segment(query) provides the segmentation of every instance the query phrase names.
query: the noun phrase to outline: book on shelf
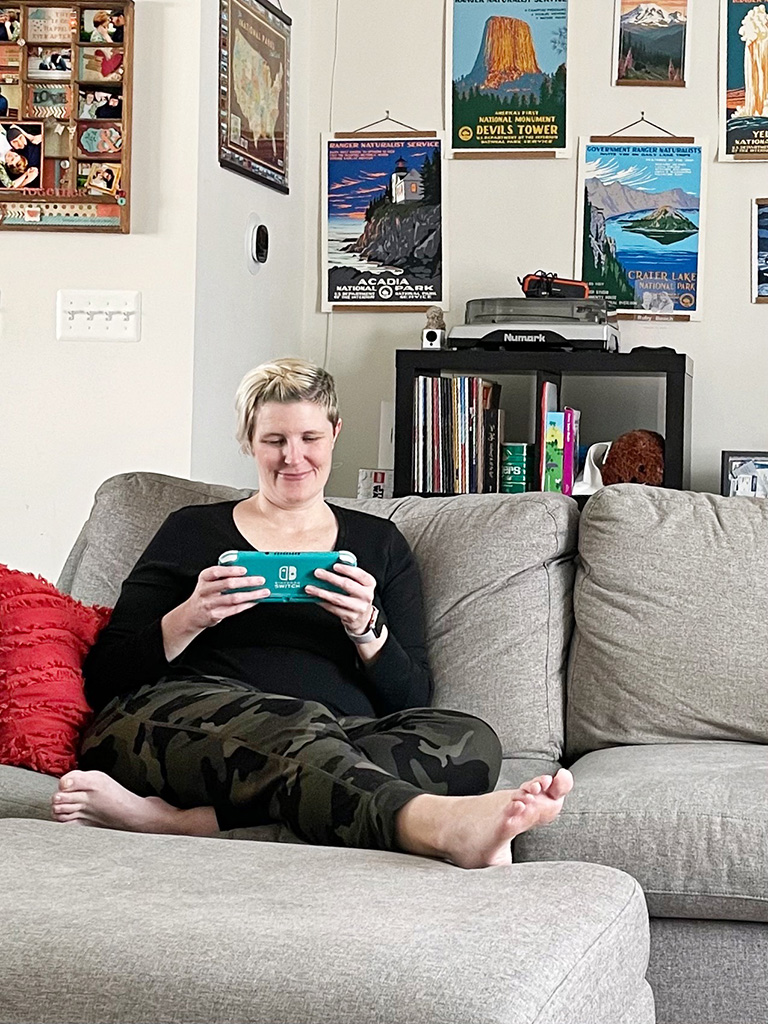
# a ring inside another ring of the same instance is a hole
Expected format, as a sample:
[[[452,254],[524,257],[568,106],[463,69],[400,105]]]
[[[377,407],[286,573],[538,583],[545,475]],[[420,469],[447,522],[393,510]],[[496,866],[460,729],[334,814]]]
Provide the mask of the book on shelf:
[[[543,381],[539,399],[539,429],[540,445],[538,475],[539,490],[545,490],[546,464],[547,451],[546,438],[548,419],[549,414],[558,410],[559,398],[559,390],[557,385],[550,381]]]
[[[563,462],[562,494],[572,495],[574,482],[576,478],[578,467],[579,431],[580,411],[566,406],[563,411],[564,419],[564,439]]]
[[[563,483],[564,447],[564,424],[565,416],[564,412],[554,411],[547,411],[545,421],[545,430],[542,442],[544,454],[544,473],[542,491],[561,492]]]
[[[488,408],[483,411],[484,439],[483,493],[498,493],[501,489],[501,454],[504,435],[505,411],[499,408]]]

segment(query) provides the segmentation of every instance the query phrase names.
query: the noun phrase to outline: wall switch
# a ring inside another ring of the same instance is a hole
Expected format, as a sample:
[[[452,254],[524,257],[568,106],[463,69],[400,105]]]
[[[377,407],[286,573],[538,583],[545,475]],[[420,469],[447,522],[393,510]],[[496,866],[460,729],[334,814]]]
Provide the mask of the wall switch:
[[[141,338],[141,293],[137,291],[77,290],[58,290],[56,304],[56,340],[81,341],[113,341],[136,342]]]

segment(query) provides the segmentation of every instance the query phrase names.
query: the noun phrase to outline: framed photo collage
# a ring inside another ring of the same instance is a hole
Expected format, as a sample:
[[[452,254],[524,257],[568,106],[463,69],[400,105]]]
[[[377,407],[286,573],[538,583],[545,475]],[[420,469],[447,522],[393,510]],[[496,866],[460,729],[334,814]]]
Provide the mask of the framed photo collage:
[[[69,230],[126,232],[130,231],[130,162],[133,0],[124,0],[112,8],[77,2],[66,4],[23,1],[0,8],[0,229]]]

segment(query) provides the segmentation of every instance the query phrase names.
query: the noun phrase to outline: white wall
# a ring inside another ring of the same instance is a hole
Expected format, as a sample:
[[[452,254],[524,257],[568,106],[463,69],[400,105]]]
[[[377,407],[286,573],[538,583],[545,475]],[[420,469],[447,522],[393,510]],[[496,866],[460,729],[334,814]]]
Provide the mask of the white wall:
[[[690,354],[694,361],[692,487],[719,491],[720,450],[732,448],[768,449],[768,421],[764,415],[768,367],[767,308],[749,303],[750,198],[768,194],[767,164],[714,164],[717,131],[718,3],[692,3],[690,84],[684,89],[610,87],[613,0],[571,0],[569,86],[572,136],[609,133],[645,115],[675,133],[709,138],[709,188],[705,225],[704,320],[687,324],[624,324],[622,346],[667,345]],[[421,129],[440,129],[443,124],[443,0],[392,0],[386,5],[360,0],[312,0],[312,77],[306,159],[319,170],[320,130],[349,131],[383,116],[387,107],[395,117]],[[576,170],[575,148],[572,160],[462,160],[447,164],[450,297],[449,326],[462,322],[465,301],[472,297],[520,294],[515,277],[542,268],[569,274],[573,270]],[[333,314],[329,368],[338,380],[345,427],[337,446],[338,462],[331,480],[331,493],[354,494],[357,468],[376,464],[379,400],[394,397],[394,350],[419,345],[423,314]],[[318,264],[314,260],[307,278],[306,352],[313,358],[324,359],[327,316],[317,312]],[[307,250],[318,249],[319,186],[308,189]],[[329,115],[337,1],[340,25],[332,120]]]
[[[95,488],[109,475],[128,470],[154,470],[187,475],[190,467],[190,445],[195,231],[199,24],[197,5],[185,0],[138,0],[136,7],[132,203],[131,235],[0,232],[0,561],[55,579],[66,555],[88,513]],[[142,340],[136,344],[56,342],[54,318],[56,290],[60,288],[139,289],[143,298]]]
[[[217,143],[218,61],[218,0],[203,0],[200,76],[199,185],[192,448],[192,475],[196,478],[239,486],[254,486],[256,478],[251,459],[237,452],[233,398],[242,374],[262,361],[282,355],[301,354],[303,276],[305,272],[304,229],[309,45],[309,18],[306,5],[286,1],[282,7],[292,20],[290,98],[289,196],[218,166]],[[254,277],[248,271],[244,253],[246,222],[254,211],[270,231],[270,255]],[[312,259],[317,249],[313,243],[310,253]]]

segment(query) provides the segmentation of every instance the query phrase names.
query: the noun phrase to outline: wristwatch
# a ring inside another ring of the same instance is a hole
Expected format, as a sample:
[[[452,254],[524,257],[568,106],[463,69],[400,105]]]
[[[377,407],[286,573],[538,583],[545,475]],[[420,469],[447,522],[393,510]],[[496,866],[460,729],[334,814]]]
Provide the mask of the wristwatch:
[[[385,624],[385,620],[383,615],[377,607],[373,606],[371,615],[365,630],[362,634],[356,634],[351,632],[344,627],[347,635],[354,644],[359,645],[368,643],[380,638]]]

